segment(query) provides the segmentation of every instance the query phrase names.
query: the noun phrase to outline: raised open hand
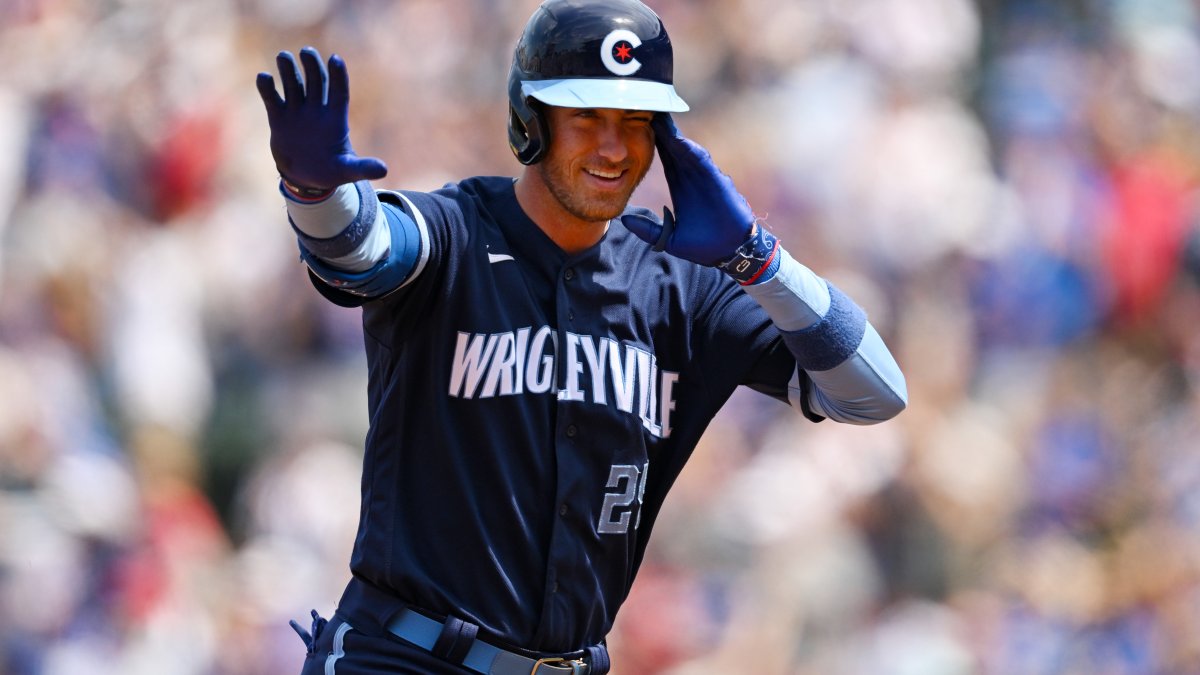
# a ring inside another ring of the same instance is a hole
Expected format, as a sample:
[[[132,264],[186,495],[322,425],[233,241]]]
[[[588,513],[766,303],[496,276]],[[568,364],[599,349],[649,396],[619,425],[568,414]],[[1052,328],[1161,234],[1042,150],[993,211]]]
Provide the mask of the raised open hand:
[[[302,81],[294,56],[289,51],[280,52],[276,59],[283,90],[283,98],[277,92],[273,76],[267,72],[258,73],[256,85],[265,105],[271,132],[270,148],[278,170],[285,181],[297,187],[313,190],[331,190],[341,184],[383,178],[388,169],[381,160],[373,157],[359,157],[351,146],[348,120],[349,84],[346,64],[339,55],[331,55],[327,68],[316,48],[307,45],[299,52],[305,75]]]

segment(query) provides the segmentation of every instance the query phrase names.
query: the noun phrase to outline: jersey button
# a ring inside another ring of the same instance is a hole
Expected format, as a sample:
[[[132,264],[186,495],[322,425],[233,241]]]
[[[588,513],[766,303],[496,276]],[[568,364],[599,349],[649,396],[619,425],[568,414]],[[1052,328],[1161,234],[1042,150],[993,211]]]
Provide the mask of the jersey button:
[[[577,433],[577,427],[573,424],[567,426],[566,431],[566,435],[569,437],[575,437]]]
[[[573,322],[574,318],[574,315],[573,310],[569,310],[567,316],[568,320]]]
[[[574,278],[574,272],[573,268],[567,268],[564,273],[565,280],[570,281]]]
[[[568,512],[568,505],[564,504],[560,506],[559,513],[560,516],[566,516]]]

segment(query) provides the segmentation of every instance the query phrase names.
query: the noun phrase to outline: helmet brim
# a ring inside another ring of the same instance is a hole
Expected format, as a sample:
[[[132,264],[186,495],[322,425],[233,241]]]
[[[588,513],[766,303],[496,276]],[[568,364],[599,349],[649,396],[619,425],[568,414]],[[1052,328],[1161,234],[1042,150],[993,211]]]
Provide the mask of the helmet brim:
[[[649,80],[597,78],[576,78],[570,79],[524,80],[521,85],[522,94],[551,106],[581,108],[607,108],[661,112],[683,112],[689,110],[689,106],[676,92],[673,85]]]

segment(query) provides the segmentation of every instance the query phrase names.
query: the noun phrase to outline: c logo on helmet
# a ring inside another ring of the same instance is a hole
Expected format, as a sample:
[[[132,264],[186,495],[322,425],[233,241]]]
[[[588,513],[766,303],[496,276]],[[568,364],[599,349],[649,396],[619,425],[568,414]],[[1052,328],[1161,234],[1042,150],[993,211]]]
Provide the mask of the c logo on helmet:
[[[641,41],[636,34],[631,31],[623,29],[615,29],[605,37],[600,49],[601,60],[606,68],[615,75],[622,76],[628,76],[637,72],[641,68],[641,63],[627,52],[641,45]],[[629,47],[623,51],[628,61],[620,62],[614,52],[624,47],[621,43],[627,43]]]

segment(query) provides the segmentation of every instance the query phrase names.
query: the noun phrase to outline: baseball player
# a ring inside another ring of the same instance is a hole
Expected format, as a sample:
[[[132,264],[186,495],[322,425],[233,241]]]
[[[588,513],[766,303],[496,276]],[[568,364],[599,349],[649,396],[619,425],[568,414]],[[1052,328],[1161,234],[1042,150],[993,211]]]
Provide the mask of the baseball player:
[[[369,182],[387,174],[383,161],[356,155],[348,138],[348,67],[336,54],[326,63],[312,47],[277,56],[282,97],[269,73],[258,74],[282,194],[313,284],[330,302],[361,309],[369,368],[370,429],[366,439],[360,523],[351,561],[352,578],[330,621],[314,612],[311,632],[294,625],[309,647],[303,674],[488,673],[496,675],[609,672],[605,638],[636,575],[660,506],[707,425],[739,384],[792,405],[808,419],[867,424],[890,419],[907,405],[904,376],[857,304],[790,256],[704,150],[679,132],[670,115],[688,110],[672,84],[672,45],[659,18],[638,0],[547,0],[532,15],[517,44],[508,84],[510,144],[523,169],[518,177],[473,177],[429,193],[374,190]],[[658,151],[673,202],[662,218],[627,203]]]

